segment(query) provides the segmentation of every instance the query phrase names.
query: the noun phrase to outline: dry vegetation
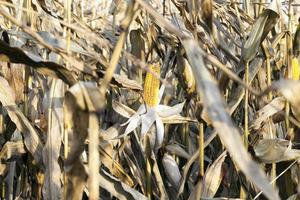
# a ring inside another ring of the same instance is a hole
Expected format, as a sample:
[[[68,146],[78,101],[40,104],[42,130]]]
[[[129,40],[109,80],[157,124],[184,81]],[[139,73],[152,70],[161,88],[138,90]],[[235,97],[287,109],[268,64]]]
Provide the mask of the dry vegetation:
[[[1,29],[0,52],[0,100],[1,104],[0,127],[0,194],[3,199],[191,199],[300,199],[300,149],[300,84],[299,80],[300,38],[299,0],[226,1],[222,0],[89,0],[84,1],[60,0],[45,1],[14,0],[0,2],[0,23]]]

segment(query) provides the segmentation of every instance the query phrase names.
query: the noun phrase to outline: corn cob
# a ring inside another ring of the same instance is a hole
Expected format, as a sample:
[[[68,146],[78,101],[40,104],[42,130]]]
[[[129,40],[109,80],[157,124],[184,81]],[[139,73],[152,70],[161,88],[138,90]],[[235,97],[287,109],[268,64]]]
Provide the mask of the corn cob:
[[[144,84],[144,100],[147,106],[153,107],[157,105],[158,105],[158,97],[160,80],[151,73],[147,71]],[[150,65],[150,69],[154,72],[158,74],[160,74],[160,67],[157,65]]]

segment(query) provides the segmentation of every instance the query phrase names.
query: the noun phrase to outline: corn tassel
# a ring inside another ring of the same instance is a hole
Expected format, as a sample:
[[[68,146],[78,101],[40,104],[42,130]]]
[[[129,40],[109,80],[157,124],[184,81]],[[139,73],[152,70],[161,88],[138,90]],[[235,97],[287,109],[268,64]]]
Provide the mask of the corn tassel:
[[[153,107],[157,105],[158,105],[158,97],[160,80],[151,73],[147,71],[144,86],[144,100],[147,106]],[[154,72],[158,74],[160,74],[160,67],[157,65],[150,65],[150,69]]]

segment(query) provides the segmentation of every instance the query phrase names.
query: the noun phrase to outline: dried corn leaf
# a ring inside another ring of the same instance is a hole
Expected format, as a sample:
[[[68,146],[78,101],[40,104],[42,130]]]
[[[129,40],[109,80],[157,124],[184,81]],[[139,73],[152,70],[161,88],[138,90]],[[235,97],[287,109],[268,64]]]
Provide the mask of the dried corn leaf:
[[[60,167],[58,161],[60,155],[61,141],[63,133],[63,103],[64,89],[64,85],[62,81],[53,79],[52,82],[48,99],[49,103],[47,108],[48,112],[47,121],[48,119],[48,127],[46,143],[43,149],[43,159],[45,167],[45,181],[43,187],[43,197],[47,199],[61,199],[61,182],[60,178],[61,176],[61,172]]]
[[[181,176],[181,172],[180,174],[179,168],[176,162],[172,156],[167,154],[166,154],[163,156],[162,163],[164,167],[165,172],[168,178],[174,187],[177,188],[179,187]]]
[[[274,139],[264,139],[260,140],[256,146],[254,146],[255,155],[263,162],[266,163],[275,163],[283,161],[287,161],[297,159],[299,159],[300,155],[300,150],[294,149],[292,149],[292,145],[291,141],[276,138]]]
[[[144,174],[142,169],[140,165],[136,162],[133,161],[136,160],[135,156],[132,160],[131,157],[126,153],[124,153],[124,156],[128,164],[128,166],[130,169],[131,173],[134,177],[134,180],[140,185],[142,193],[145,193],[145,187]],[[130,155],[133,156],[135,155]]]
[[[201,52],[201,49],[197,46],[197,42],[191,39],[186,39],[182,41],[182,42],[187,53],[188,59],[192,67],[195,76],[197,81],[197,87],[198,91],[203,99],[204,104],[215,128],[224,145],[230,154],[232,158],[238,167],[257,187],[261,189],[268,198],[273,199],[279,199],[278,193],[275,190],[270,184],[264,172],[260,169],[259,165],[255,163],[247,152],[244,147],[239,133],[237,129],[234,125],[230,117],[226,111],[225,107],[224,102],[217,87],[216,81],[212,78],[204,63]]]
[[[201,17],[206,25],[209,27],[210,31],[212,31],[213,23],[213,5],[212,0],[201,0]]]
[[[174,154],[183,158],[188,159],[192,156],[191,155],[187,153],[184,149],[177,144],[172,144],[165,146],[165,148],[169,153]]]
[[[7,110],[8,114],[11,119],[16,125],[17,129],[23,134],[24,138],[24,143],[27,149],[33,156],[36,162],[36,163],[41,164],[42,162],[42,151],[43,145],[38,135],[38,133],[28,120],[20,110],[16,104],[14,98],[14,94],[8,83],[4,78],[0,77],[0,101],[5,109]]]
[[[56,48],[61,49],[65,49],[67,46],[66,39],[60,37],[56,35],[55,36],[51,33],[46,31],[38,31],[37,33],[43,40],[51,45]],[[80,45],[73,41],[72,42],[71,40],[69,49],[72,53],[73,52],[89,56],[91,56],[91,54],[82,48]],[[10,35],[19,37],[24,38],[29,40],[33,40],[35,39],[28,34],[24,32],[20,31],[7,31]]]
[[[201,191],[201,197],[204,198],[213,198],[217,191],[220,185],[222,178],[222,166],[224,161],[226,157],[226,151],[224,151],[214,162],[207,170],[204,176],[204,180],[202,182],[203,185]]]
[[[229,113],[232,114],[236,109],[242,100],[245,94],[245,90],[243,86],[242,85],[238,85],[238,86],[232,94],[230,100],[230,101],[228,104],[229,109]],[[263,63],[263,59],[261,58],[256,58],[250,63],[249,76],[249,83],[251,83],[255,77]]]
[[[270,103],[266,105],[258,111],[257,112],[257,117],[252,123],[251,121],[251,126],[254,130],[258,130],[261,126],[261,124],[267,120],[270,117],[284,109],[285,103],[285,102],[284,98],[280,97],[276,97],[278,98],[273,99]]]
[[[286,199],[289,200],[297,200],[298,198],[298,194],[294,194],[290,196]]]
[[[167,200],[169,199],[168,194],[165,187],[160,171],[160,170],[158,166],[157,160],[156,160],[154,152],[152,150],[151,155],[151,159],[153,163],[153,169],[152,167],[153,172],[152,170],[154,176],[156,180],[156,182],[160,192],[160,197],[161,199],[165,199]]]
[[[292,109],[293,113],[298,120],[300,120],[300,97],[299,93],[300,89],[300,83],[299,81],[289,80],[281,80],[274,83],[273,83],[272,87],[278,89],[283,95],[291,104]]]
[[[47,61],[42,61],[42,59],[38,56],[32,54],[26,53],[20,49],[15,47],[10,47],[9,45],[4,42],[0,40],[0,60],[6,62],[18,63],[27,65],[32,67],[37,70],[38,73],[55,78],[58,78],[62,80],[66,83],[70,85],[73,85],[76,81],[75,76],[73,72],[69,71],[65,68],[59,64]]]
[[[7,170],[5,161],[6,161],[12,158],[12,157],[21,156],[21,155],[26,153],[26,150],[23,141],[17,141],[15,142],[6,142],[2,148],[0,154],[1,161],[0,164],[0,175],[4,175],[5,172],[6,174],[6,170]]]
[[[114,153],[114,149],[113,145],[109,142],[105,141],[101,141],[100,143],[100,147],[101,163],[105,165],[113,175],[120,179],[123,182],[131,187],[134,185],[133,181],[130,176],[126,173],[122,166],[113,158]]]
[[[23,101],[24,97],[24,76],[25,66],[24,68],[19,65],[21,64],[5,63],[1,63],[1,72],[3,76],[8,82],[10,86],[13,90],[16,98],[15,100],[16,104],[17,104]]]
[[[121,200],[147,200],[147,196],[146,198],[144,195],[133,189],[124,183],[112,176],[106,172],[105,171],[101,171],[99,178],[100,186],[112,194],[112,195]]]
[[[122,116],[126,118],[129,118],[135,114],[136,112],[132,109],[121,103],[117,101],[113,100],[112,103],[112,107],[114,110],[116,112]]]
[[[125,88],[139,91],[143,90],[142,85],[137,82],[133,80],[127,78],[126,76],[122,75],[114,74],[113,77],[113,82],[111,83],[117,83],[118,86],[123,87]]]
[[[242,65],[251,60],[255,57],[263,40],[264,40],[269,32],[275,25],[279,17],[279,14],[280,10],[275,10],[268,8],[263,11],[256,20],[251,29],[250,34],[244,45],[242,49],[240,61],[241,66]],[[277,0],[273,0],[272,4],[277,4]]]

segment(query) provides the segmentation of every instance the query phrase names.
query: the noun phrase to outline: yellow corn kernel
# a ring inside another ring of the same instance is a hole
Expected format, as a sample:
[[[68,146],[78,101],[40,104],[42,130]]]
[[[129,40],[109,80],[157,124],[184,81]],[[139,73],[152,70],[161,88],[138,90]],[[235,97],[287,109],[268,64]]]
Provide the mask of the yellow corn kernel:
[[[299,80],[300,73],[299,66],[298,58],[293,58],[292,61],[292,79],[295,80]]]
[[[151,107],[158,105],[158,97],[160,80],[151,73],[147,71],[144,84],[144,100],[146,104],[147,105]],[[160,67],[157,65],[150,65],[150,68],[151,70],[159,75],[160,73]]]

